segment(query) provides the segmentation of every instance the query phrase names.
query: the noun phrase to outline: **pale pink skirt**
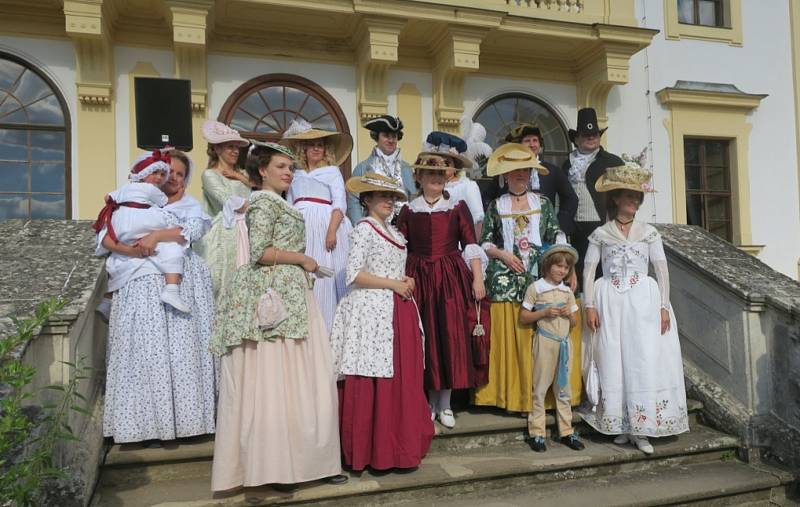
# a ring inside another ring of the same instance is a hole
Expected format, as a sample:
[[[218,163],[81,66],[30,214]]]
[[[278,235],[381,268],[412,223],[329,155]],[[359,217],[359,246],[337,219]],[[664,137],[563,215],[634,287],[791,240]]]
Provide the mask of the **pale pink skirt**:
[[[212,491],[223,491],[243,486],[247,487],[273,483],[301,483],[342,473],[338,424],[338,403],[331,351],[320,310],[310,290],[305,294],[309,312],[309,337],[303,340],[281,339],[271,342],[246,341],[222,357],[216,434],[212,474]]]

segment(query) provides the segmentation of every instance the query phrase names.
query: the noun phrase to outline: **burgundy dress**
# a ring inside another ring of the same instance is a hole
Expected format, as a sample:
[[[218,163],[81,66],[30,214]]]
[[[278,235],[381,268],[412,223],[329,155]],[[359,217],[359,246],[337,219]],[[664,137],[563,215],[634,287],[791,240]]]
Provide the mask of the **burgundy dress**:
[[[477,322],[477,313],[472,292],[473,277],[462,255],[461,247],[477,245],[471,213],[462,200],[451,207],[447,201],[441,201],[432,212],[414,211],[417,200],[402,208],[396,226],[407,237],[408,257],[406,267],[407,276],[413,277],[416,283],[415,298],[419,307],[425,335],[425,388],[438,390],[475,388],[486,383],[488,378],[489,308],[488,300],[484,299],[481,305],[481,322],[487,335],[480,338],[473,337],[473,330]]]

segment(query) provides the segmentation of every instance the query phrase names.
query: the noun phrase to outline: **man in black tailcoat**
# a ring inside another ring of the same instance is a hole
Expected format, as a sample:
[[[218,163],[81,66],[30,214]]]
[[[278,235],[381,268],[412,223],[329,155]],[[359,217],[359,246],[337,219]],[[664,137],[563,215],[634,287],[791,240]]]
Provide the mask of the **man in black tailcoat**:
[[[569,137],[576,149],[571,152],[562,169],[578,198],[578,204],[572,223],[562,229],[572,231],[569,235],[572,246],[576,248],[580,256],[576,269],[578,281],[582,282],[583,263],[588,245],[588,238],[593,231],[606,221],[606,205],[604,195],[596,191],[595,184],[608,168],[625,165],[618,156],[604,150],[600,143],[600,138],[607,128],[599,129],[596,112],[593,108],[585,108],[578,111],[577,127],[568,131]]]

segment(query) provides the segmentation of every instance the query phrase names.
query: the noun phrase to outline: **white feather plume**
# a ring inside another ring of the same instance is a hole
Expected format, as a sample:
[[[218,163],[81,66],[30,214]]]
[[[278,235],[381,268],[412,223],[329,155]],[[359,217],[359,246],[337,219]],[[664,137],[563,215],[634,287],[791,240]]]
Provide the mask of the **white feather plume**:
[[[293,120],[288,128],[283,134],[284,139],[300,134],[310,131],[312,128],[311,124],[305,120],[301,118],[297,118]]]
[[[485,160],[491,156],[493,150],[485,141],[487,133],[485,127],[479,123],[474,122],[467,114],[461,117],[461,134],[467,145],[467,151],[463,154],[473,162],[473,168],[477,171]]]

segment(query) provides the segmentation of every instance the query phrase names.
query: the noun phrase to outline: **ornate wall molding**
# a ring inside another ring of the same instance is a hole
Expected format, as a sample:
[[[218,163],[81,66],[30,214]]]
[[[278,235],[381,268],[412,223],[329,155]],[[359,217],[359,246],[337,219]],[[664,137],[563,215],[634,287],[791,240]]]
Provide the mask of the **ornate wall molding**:
[[[434,119],[435,129],[451,132],[458,132],[463,111],[464,79],[467,74],[478,70],[480,66],[480,45],[482,39],[489,30],[484,30],[455,27],[448,27],[435,46],[434,55],[433,82],[433,97]]]
[[[362,122],[368,119],[387,113],[388,102],[387,93],[386,72],[393,65],[397,63],[398,57],[398,44],[399,35],[406,22],[370,17],[365,17],[355,34],[358,87],[358,107],[359,117]]]
[[[67,35],[73,40],[75,50],[77,67],[77,88],[79,101],[85,105],[98,106],[110,106],[113,92],[113,50],[111,39],[109,18],[105,15],[103,0],[64,0],[65,23]]]
[[[191,80],[191,96],[192,110],[198,113],[204,113],[207,105],[208,86],[207,81],[207,34],[209,14],[214,2],[210,0],[168,0],[167,5],[169,9],[173,34],[173,42],[175,62],[175,75],[179,78]]]

